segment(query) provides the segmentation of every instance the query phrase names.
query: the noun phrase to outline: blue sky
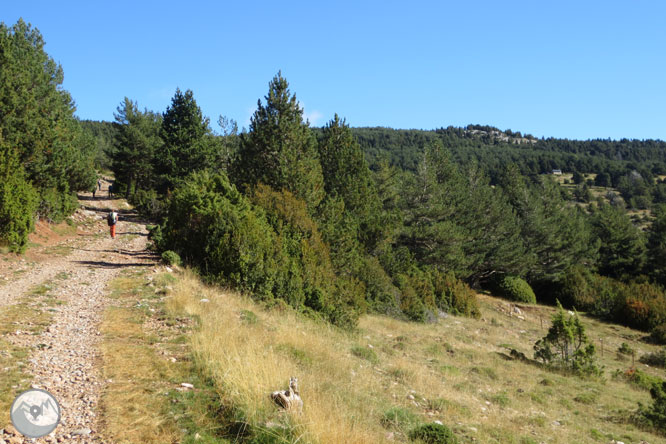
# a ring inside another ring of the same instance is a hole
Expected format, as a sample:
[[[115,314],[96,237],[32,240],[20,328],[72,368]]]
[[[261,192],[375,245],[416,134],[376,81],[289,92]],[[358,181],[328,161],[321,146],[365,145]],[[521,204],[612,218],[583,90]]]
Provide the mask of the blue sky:
[[[281,69],[313,125],[322,126],[338,112],[350,125],[429,129],[478,123],[545,137],[666,139],[666,2],[645,0],[605,1],[396,1],[254,1],[234,2],[212,1],[38,1],[5,1],[0,8],[0,20],[11,25],[21,16],[42,32],[48,53],[64,67],[65,87],[75,99],[79,118],[112,121],[114,111],[126,95],[142,107],[163,113],[177,88],[190,89],[215,130],[218,115],[229,116],[245,127],[272,77]]]

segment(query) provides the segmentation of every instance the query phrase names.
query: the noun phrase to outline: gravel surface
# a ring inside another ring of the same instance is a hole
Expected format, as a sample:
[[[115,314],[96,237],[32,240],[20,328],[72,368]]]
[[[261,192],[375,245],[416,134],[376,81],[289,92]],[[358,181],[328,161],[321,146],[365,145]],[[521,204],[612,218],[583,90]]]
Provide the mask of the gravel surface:
[[[59,442],[94,443],[111,443],[98,436],[102,425],[98,417],[97,405],[105,384],[100,375],[98,343],[100,339],[99,327],[105,308],[113,302],[107,298],[107,284],[128,267],[147,267],[155,264],[155,258],[146,250],[147,232],[144,225],[123,220],[122,213],[118,224],[116,240],[109,238],[104,213],[89,209],[97,205],[103,209],[109,201],[84,201],[88,210],[78,210],[78,217],[89,217],[93,223],[89,235],[76,237],[76,246],[69,255],[52,258],[40,263],[24,265],[27,269],[18,277],[0,287],[0,307],[15,303],[35,285],[47,284],[53,287],[49,294],[61,302],[51,310],[54,315],[51,324],[40,336],[14,332],[6,338],[12,342],[32,350],[27,370],[33,378],[33,388],[45,389],[54,395],[60,404],[62,412],[60,425],[51,435],[35,440],[24,438],[8,424],[0,434],[0,443],[52,443]],[[69,273],[67,277],[54,280],[55,276],[63,272]],[[101,232],[107,233],[106,238],[95,234]]]

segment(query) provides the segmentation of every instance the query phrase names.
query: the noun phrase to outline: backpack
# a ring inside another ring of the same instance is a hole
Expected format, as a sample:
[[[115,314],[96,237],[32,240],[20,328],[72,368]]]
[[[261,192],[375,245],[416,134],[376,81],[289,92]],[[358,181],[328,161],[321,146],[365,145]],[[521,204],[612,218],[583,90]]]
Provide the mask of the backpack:
[[[117,214],[114,212],[112,212],[108,214],[107,218],[107,222],[109,226],[115,225],[117,221]]]

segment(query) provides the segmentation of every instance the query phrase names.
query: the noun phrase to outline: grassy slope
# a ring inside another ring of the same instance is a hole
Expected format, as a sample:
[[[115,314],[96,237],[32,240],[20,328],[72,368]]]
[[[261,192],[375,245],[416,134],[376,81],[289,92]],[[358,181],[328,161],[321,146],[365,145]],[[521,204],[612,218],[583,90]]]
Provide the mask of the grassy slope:
[[[434,325],[407,323],[379,316],[363,316],[358,333],[345,333],[318,322],[303,319],[286,310],[266,311],[240,295],[206,287],[187,272],[179,277],[166,303],[171,314],[186,313],[201,321],[191,337],[192,353],[202,372],[210,377],[223,408],[260,435],[286,435],[284,442],[356,443],[407,442],[406,432],[417,423],[439,420],[453,429],[463,443],[600,443],[614,439],[630,443],[666,443],[664,438],[638,429],[626,420],[639,402],[650,403],[649,393],[611,375],[615,370],[626,371],[632,360],[620,359],[616,351],[624,341],[637,351],[637,357],[657,348],[640,341],[642,333],[584,318],[591,337],[599,348],[603,341],[605,374],[603,380],[586,380],[550,372],[529,363],[508,359],[509,347],[532,356],[532,344],[546,333],[553,310],[548,307],[527,307],[521,317],[509,316],[509,303],[481,295],[483,315],[481,320],[449,317]],[[305,405],[302,417],[280,414],[267,397],[272,390],[285,389],[290,376],[298,376]],[[635,361],[639,369],[664,378],[663,370],[649,368]]]

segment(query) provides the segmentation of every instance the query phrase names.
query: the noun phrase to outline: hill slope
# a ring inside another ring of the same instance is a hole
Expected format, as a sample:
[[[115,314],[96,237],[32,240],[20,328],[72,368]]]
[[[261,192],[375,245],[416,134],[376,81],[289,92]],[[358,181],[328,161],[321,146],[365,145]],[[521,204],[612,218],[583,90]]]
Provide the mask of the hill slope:
[[[210,379],[223,405],[241,415],[251,437],[268,433],[286,436],[285,442],[358,443],[407,442],[406,433],[418,423],[440,421],[451,428],[463,443],[595,443],[611,441],[665,443],[663,438],[637,428],[627,420],[639,402],[650,404],[649,392],[627,382],[623,375],[633,362],[616,351],[625,342],[640,356],[657,348],[642,342],[640,332],[584,318],[590,337],[603,352],[600,360],[605,369],[602,380],[586,379],[550,372],[532,363],[511,359],[511,348],[531,358],[533,343],[546,334],[553,308],[537,306],[512,307],[508,302],[481,295],[483,316],[480,320],[448,316],[434,325],[408,323],[380,316],[363,316],[358,333],[345,333],[319,322],[303,319],[286,310],[266,311],[241,296],[204,287],[193,275],[179,275],[167,303],[173,313],[187,313],[200,321],[191,338],[192,351],[199,370]],[[304,405],[303,415],[286,418],[269,400],[269,392],[285,388],[290,376],[298,376]],[[662,377],[664,372],[636,362],[636,367],[646,374]]]

